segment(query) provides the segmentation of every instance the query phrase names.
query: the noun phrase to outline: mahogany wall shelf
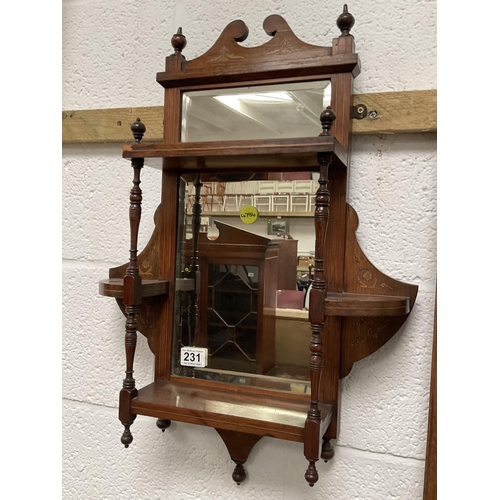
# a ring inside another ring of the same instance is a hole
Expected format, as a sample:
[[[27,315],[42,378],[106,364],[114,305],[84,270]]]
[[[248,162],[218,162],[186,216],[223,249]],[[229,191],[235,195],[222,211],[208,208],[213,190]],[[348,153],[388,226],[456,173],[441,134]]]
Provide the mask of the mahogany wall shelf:
[[[307,44],[297,38],[283,18],[274,14],[264,20],[264,29],[271,39],[259,47],[242,47],[249,30],[241,20],[230,23],[207,53],[189,62],[182,53],[187,41],[181,29],[172,37],[173,54],[167,57],[165,71],[157,74],[157,81],[165,88],[164,131],[162,143],[141,143],[147,127],[138,119],[131,125],[135,143],[124,145],[122,157],[130,159],[134,174],[130,196],[130,262],[109,270],[109,278],[99,283],[99,294],[114,298],[126,317],[125,330],[126,373],[119,399],[119,419],[124,427],[122,442],[126,448],[134,441],[130,429],[137,415],[154,417],[163,432],[175,421],[213,427],[223,440],[235,465],[232,478],[239,484],[247,477],[243,465],[256,442],[264,435],[302,443],[307,464],[305,479],[312,486],[318,481],[317,459],[330,460],[335,453],[331,442],[338,437],[340,379],[348,375],[354,363],[376,351],[398,332],[415,304],[418,287],[385,276],[368,260],[356,241],[357,213],[346,203],[350,155],[352,84],[360,69],[351,29],[355,21],[345,5],[336,23],[341,32],[328,48]],[[314,212],[314,278],[309,288],[309,311],[276,308],[276,294],[283,289],[295,294],[297,241],[281,245],[296,252],[280,259],[279,243],[215,221],[220,233],[216,240],[201,231],[201,189],[204,179],[238,181],[289,171],[320,172]],[[143,251],[138,253],[138,232],[141,216],[140,173],[147,159],[157,159],[154,168],[162,168],[162,198],[155,214],[155,230]],[[155,357],[155,381],[143,388],[136,388],[133,367],[138,332],[145,336]],[[185,199],[187,185],[194,187],[194,203],[188,224]],[[231,362],[227,367],[215,364],[218,355]]]

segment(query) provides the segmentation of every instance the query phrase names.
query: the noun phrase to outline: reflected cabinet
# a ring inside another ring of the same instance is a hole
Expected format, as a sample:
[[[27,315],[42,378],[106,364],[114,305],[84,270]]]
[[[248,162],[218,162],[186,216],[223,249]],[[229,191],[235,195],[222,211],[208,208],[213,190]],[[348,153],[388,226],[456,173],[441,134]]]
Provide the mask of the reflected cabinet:
[[[336,23],[341,33],[329,46],[308,45],[297,38],[283,18],[274,14],[263,20],[269,40],[259,47],[243,47],[249,31],[243,21],[234,21],[225,28],[213,46],[197,59],[185,59],[186,38],[181,28],[172,38],[173,53],[166,58],[165,70],[157,74],[157,82],[164,87],[164,134],[162,143],[148,143],[146,125],[138,118],[131,126],[133,141],[123,146],[123,156],[131,161],[130,222],[130,250],[127,263],[109,270],[109,277],[99,283],[99,294],[115,298],[124,315],[125,376],[119,396],[119,419],[123,426],[121,441],[127,448],[133,442],[132,425],[138,414],[153,417],[163,432],[175,421],[212,427],[221,436],[235,465],[232,478],[239,484],[246,478],[244,464],[256,442],[265,436],[302,443],[305,460],[305,479],[312,487],[318,480],[316,461],[333,459],[338,430],[340,380],[348,374],[355,362],[373,353],[395,335],[410,313],[416,298],[418,287],[392,279],[379,271],[365,256],[356,239],[357,213],[346,201],[349,174],[352,84],[361,69],[351,32],[355,20],[345,5]],[[154,232],[141,252],[137,249],[142,204],[149,200],[140,188],[142,167],[162,168],[161,204],[156,208]],[[154,381],[144,387],[135,387],[134,360],[138,333],[146,337],[155,360]]]

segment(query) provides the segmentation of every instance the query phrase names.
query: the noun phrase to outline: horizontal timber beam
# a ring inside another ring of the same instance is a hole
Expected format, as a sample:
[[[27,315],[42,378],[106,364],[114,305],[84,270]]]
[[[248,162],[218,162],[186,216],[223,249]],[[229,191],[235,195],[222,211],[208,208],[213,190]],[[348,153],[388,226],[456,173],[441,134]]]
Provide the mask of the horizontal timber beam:
[[[418,91],[403,91],[353,95],[353,105],[365,104],[369,114],[361,120],[353,119],[353,134],[386,134],[432,132],[437,131],[437,90],[422,90]],[[122,108],[87,110],[63,111],[62,116],[62,143],[117,143],[130,142],[131,138],[130,125],[138,117],[147,125],[147,141],[163,141],[163,107],[159,106],[149,107]]]

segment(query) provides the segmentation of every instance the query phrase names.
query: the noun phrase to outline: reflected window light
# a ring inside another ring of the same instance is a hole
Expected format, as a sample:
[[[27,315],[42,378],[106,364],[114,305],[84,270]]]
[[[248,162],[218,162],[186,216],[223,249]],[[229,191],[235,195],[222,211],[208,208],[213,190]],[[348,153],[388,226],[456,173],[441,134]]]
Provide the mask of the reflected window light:
[[[323,96],[323,108],[325,108],[331,104],[331,83],[329,83],[327,87],[324,89]]]
[[[241,110],[241,101],[274,103],[287,102],[294,101],[287,92],[269,92],[265,93],[246,94],[217,96],[213,97],[218,101],[237,110]]]
[[[252,87],[246,86],[230,88],[201,90],[183,92],[183,99],[181,119],[181,142],[272,139],[317,136],[320,113],[331,103],[331,80],[324,80],[274,84]]]

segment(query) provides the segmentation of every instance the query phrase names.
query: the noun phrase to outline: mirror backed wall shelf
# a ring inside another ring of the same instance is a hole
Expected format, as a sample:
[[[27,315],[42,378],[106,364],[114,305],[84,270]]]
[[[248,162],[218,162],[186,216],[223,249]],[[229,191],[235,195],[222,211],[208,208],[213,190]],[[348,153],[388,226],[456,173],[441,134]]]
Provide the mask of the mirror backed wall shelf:
[[[306,462],[305,480],[312,486],[319,480],[315,462],[334,457],[332,441],[338,437],[340,380],[348,375],[354,363],[378,350],[402,327],[414,304],[418,287],[386,277],[367,259],[356,240],[357,214],[346,202],[349,171],[352,85],[361,68],[350,31],[355,21],[346,6],[336,22],[341,34],[327,48],[300,42],[283,18],[275,14],[264,19],[264,29],[271,39],[259,47],[243,47],[249,30],[241,20],[230,23],[207,53],[189,62],[182,53],[187,41],[180,28],[172,38],[173,54],[167,57],[165,71],[156,75],[165,92],[163,143],[141,142],[147,127],[138,119],[131,126],[135,142],[124,146],[123,157],[131,159],[133,177],[130,198],[130,253],[128,263],[109,270],[109,278],[99,283],[100,294],[115,298],[125,317],[125,377],[119,397],[119,419],[125,428],[121,440],[127,448],[132,442],[131,427],[137,415],[152,416],[163,431],[176,421],[212,427],[220,434],[234,463],[233,479],[239,484],[247,477],[243,466],[253,447],[264,435],[302,443]],[[142,167],[154,158],[161,159],[162,181],[161,202],[155,213],[155,228],[147,245],[138,253],[138,235],[143,197],[139,182]],[[144,387],[135,387],[133,364],[138,332],[145,336],[155,359],[154,382]],[[311,271],[304,287],[297,282],[297,268]]]

